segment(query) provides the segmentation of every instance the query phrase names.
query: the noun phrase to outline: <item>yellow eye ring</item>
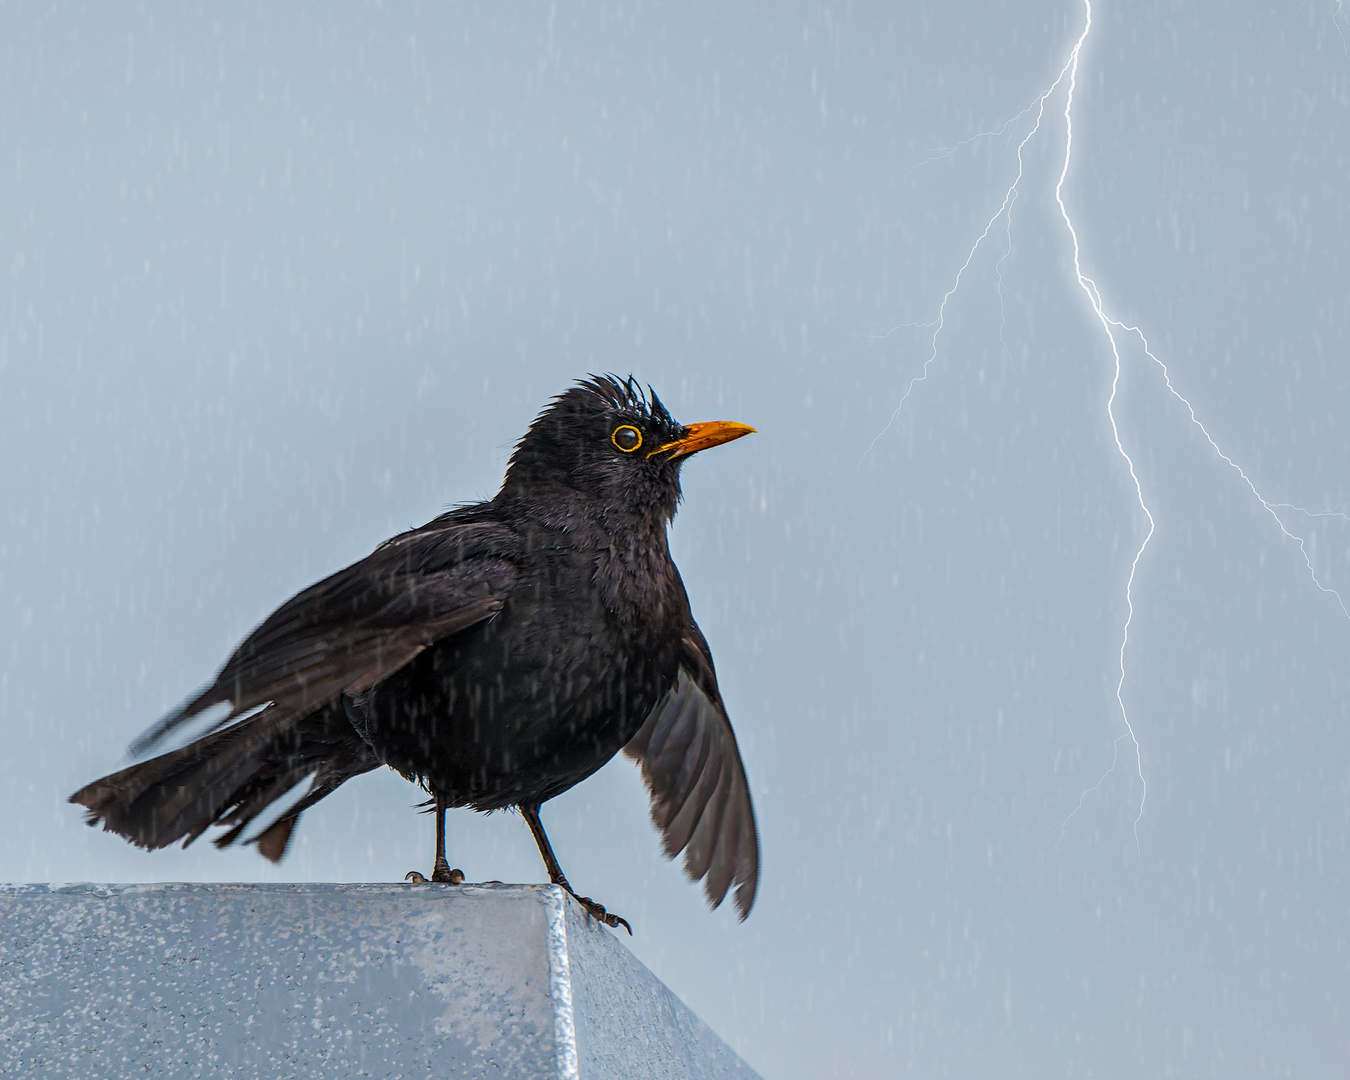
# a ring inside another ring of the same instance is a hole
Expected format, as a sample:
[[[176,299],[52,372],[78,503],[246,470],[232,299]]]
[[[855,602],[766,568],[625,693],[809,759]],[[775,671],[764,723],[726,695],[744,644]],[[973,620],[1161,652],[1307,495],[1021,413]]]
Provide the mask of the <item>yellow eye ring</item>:
[[[611,433],[611,441],[615,447],[626,453],[632,453],[641,447],[643,440],[641,432],[635,427],[631,425],[621,425]]]

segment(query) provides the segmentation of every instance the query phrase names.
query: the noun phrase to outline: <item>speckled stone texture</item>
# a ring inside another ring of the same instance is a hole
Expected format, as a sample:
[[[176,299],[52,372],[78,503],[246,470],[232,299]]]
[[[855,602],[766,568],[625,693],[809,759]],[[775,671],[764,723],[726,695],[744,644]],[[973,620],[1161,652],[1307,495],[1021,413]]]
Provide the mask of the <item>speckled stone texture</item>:
[[[554,886],[254,885],[140,885],[0,886],[0,1075],[59,1077],[317,1077],[426,1078],[551,1077],[608,1078],[755,1077],[753,1072],[615,939]]]

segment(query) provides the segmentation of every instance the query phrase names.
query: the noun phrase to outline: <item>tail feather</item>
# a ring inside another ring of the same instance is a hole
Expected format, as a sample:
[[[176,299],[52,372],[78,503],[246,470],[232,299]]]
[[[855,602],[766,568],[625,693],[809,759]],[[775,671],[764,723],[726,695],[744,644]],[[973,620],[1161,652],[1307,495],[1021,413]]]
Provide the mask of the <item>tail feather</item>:
[[[280,861],[288,847],[299,814],[295,813],[279,820],[270,826],[258,836],[256,842],[259,852],[270,861],[275,863]]]
[[[159,849],[182,839],[185,847],[214,824],[234,827],[216,842],[222,846],[235,842],[254,819],[308,776],[312,783],[305,797],[256,839],[262,852],[274,861],[283,855],[300,812],[347,780],[381,764],[350,724],[339,701],[334,701],[299,719],[272,708],[178,749],[97,780],[69,797],[71,802],[86,806],[88,824],[98,824],[147,849]]]

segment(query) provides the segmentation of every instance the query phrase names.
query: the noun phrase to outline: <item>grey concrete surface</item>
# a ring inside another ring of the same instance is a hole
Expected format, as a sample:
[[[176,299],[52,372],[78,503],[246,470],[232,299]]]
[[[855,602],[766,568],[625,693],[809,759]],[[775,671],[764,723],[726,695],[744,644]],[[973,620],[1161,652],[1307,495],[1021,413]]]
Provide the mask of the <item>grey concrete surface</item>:
[[[521,1077],[754,1077],[754,1073],[615,938],[554,886],[83,884],[0,886],[0,1074],[58,1077]]]

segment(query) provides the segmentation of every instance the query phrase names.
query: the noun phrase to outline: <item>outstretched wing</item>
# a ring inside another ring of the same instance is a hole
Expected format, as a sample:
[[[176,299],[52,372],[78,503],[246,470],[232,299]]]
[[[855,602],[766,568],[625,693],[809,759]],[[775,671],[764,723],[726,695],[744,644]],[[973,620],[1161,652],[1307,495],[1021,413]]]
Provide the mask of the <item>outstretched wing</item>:
[[[520,549],[514,532],[495,522],[457,521],[452,514],[389,541],[366,558],[301,592],[268,617],[233,653],[211,686],[159,721],[131,747],[139,756],[187,720],[220,703],[229,703],[230,711],[215,727],[219,727],[266,703],[271,727],[305,716],[345,692],[360,693],[392,674],[433,643],[491,617],[500,609],[517,576]]]
[[[717,688],[714,670],[706,643],[695,627],[692,637],[685,637],[677,680],[624,751],[639,762],[651,796],[651,818],[662,833],[664,852],[672,859],[683,849],[685,869],[691,880],[704,880],[705,893],[714,908],[720,904],[734,881],[736,905],[742,920],[748,915],[756,894],[759,866],[758,840],[750,793],[736,741]]]

